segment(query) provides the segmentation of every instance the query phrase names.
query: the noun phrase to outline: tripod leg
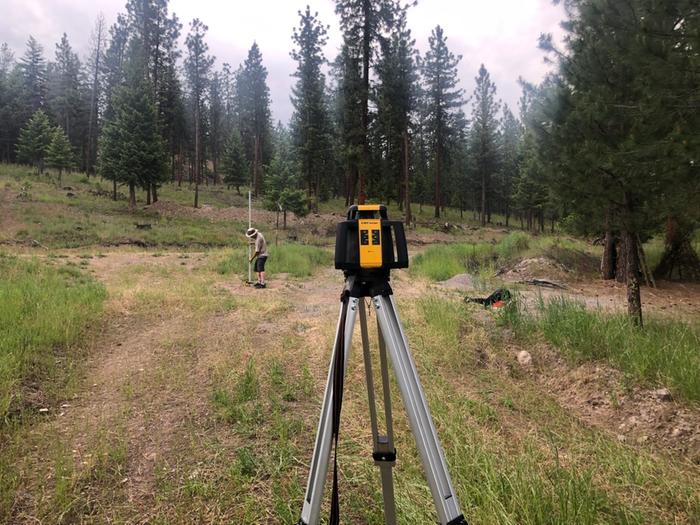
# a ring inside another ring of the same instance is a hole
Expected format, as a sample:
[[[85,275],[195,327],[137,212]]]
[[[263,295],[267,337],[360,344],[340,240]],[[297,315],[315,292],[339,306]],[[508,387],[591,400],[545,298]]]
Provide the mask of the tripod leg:
[[[423,465],[425,473],[436,508],[439,520],[442,525],[466,525],[466,521],[460,510],[456,495],[450,479],[446,463],[412,357],[395,308],[393,297],[377,295],[372,300],[377,313],[378,322],[391,359],[396,378],[407,413],[409,421]]]
[[[369,408],[373,442],[373,458],[380,471],[382,486],[385,522],[386,525],[396,525],[395,503],[392,471],[396,456],[393,441],[390,398],[388,379],[386,368],[386,354],[380,331],[379,336],[381,373],[384,398],[385,419],[387,427],[387,436],[379,436],[376,407],[375,391],[366,315],[363,301],[360,305],[359,312],[368,395]]]
[[[352,341],[352,335],[358,308],[359,299],[350,297],[346,303],[342,301],[340,312],[327,380],[311,465],[301,517],[299,524],[308,525],[317,525],[320,520],[320,512],[325,482],[327,477],[332,441],[333,365],[339,337],[341,333],[341,324],[344,312],[346,313],[344,330],[345,338],[344,344],[345,352],[345,368],[347,368],[348,359]]]

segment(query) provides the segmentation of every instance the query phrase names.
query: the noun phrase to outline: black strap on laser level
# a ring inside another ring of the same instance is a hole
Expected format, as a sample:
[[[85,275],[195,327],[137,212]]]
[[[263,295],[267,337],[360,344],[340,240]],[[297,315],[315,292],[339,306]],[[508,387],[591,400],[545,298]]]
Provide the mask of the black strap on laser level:
[[[329,520],[329,525],[339,525],[340,521],[338,481],[338,466],[337,462],[338,446],[338,441],[342,403],[344,378],[345,350],[344,344],[345,340],[345,328],[349,298],[349,292],[345,290],[341,296],[341,301],[343,305],[340,319],[335,351],[334,355],[333,374],[332,426],[332,437],[334,441],[334,462],[333,483],[330,515]]]

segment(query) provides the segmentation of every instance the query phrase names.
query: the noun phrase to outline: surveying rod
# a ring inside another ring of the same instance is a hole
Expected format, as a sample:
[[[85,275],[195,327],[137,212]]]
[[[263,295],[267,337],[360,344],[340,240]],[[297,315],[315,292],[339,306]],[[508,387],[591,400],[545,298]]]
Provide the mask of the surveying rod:
[[[252,264],[250,260],[252,256],[252,245],[249,241],[248,246],[248,283],[252,283]],[[248,196],[248,212],[249,210],[248,217],[248,229],[252,228],[252,194],[249,189]]]

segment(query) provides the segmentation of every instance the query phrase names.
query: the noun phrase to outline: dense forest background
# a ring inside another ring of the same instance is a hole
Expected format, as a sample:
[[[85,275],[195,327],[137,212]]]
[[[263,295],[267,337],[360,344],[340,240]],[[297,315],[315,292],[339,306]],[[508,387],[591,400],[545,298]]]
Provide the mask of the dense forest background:
[[[690,243],[700,218],[700,8],[695,0],[565,0],[564,45],[558,49],[550,35],[541,35],[540,47],[554,69],[538,86],[521,80],[522,94],[518,108],[510,108],[499,100],[497,88],[483,64],[476,73],[474,93],[463,92],[456,69],[462,57],[454,55],[440,25],[431,32],[428,50],[421,56],[406,22],[413,4],[395,0],[335,0],[344,42],[336,57],[324,57],[328,26],[306,7],[291,34],[292,58],[297,62],[292,98],[294,113],[290,123],[272,122],[267,72],[260,47],[253,43],[243,64],[218,66],[207,45],[207,25],[196,18],[185,27],[164,0],[128,0],[124,11],[111,25],[100,16],[94,23],[90,53],[79,58],[64,33],[50,54],[30,35],[23,54],[17,58],[5,43],[0,49],[0,160],[57,170],[78,169],[112,181],[115,200],[120,186],[128,189],[130,206],[136,206],[136,191],[143,191],[147,203],[156,202],[160,186],[168,182],[192,187],[194,206],[198,206],[200,184],[225,184],[234,192],[248,186],[269,208],[305,213],[331,198],[341,198],[347,204],[368,199],[399,203],[407,225],[412,222],[411,206],[431,205],[439,219],[447,206],[472,215],[483,225],[515,223],[534,232],[558,228],[599,239],[605,247],[601,268],[603,278],[627,281],[630,311],[641,322],[639,283],[655,278],[643,263],[642,242],[654,235],[665,234],[667,248],[655,277],[700,280],[700,262]]]

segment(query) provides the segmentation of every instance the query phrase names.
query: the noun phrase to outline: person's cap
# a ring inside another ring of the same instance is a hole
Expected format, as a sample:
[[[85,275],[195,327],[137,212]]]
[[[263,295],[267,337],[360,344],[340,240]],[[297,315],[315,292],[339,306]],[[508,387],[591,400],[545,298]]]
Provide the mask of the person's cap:
[[[254,228],[249,228],[246,232],[246,237],[251,238],[253,238],[258,232],[258,230]]]

